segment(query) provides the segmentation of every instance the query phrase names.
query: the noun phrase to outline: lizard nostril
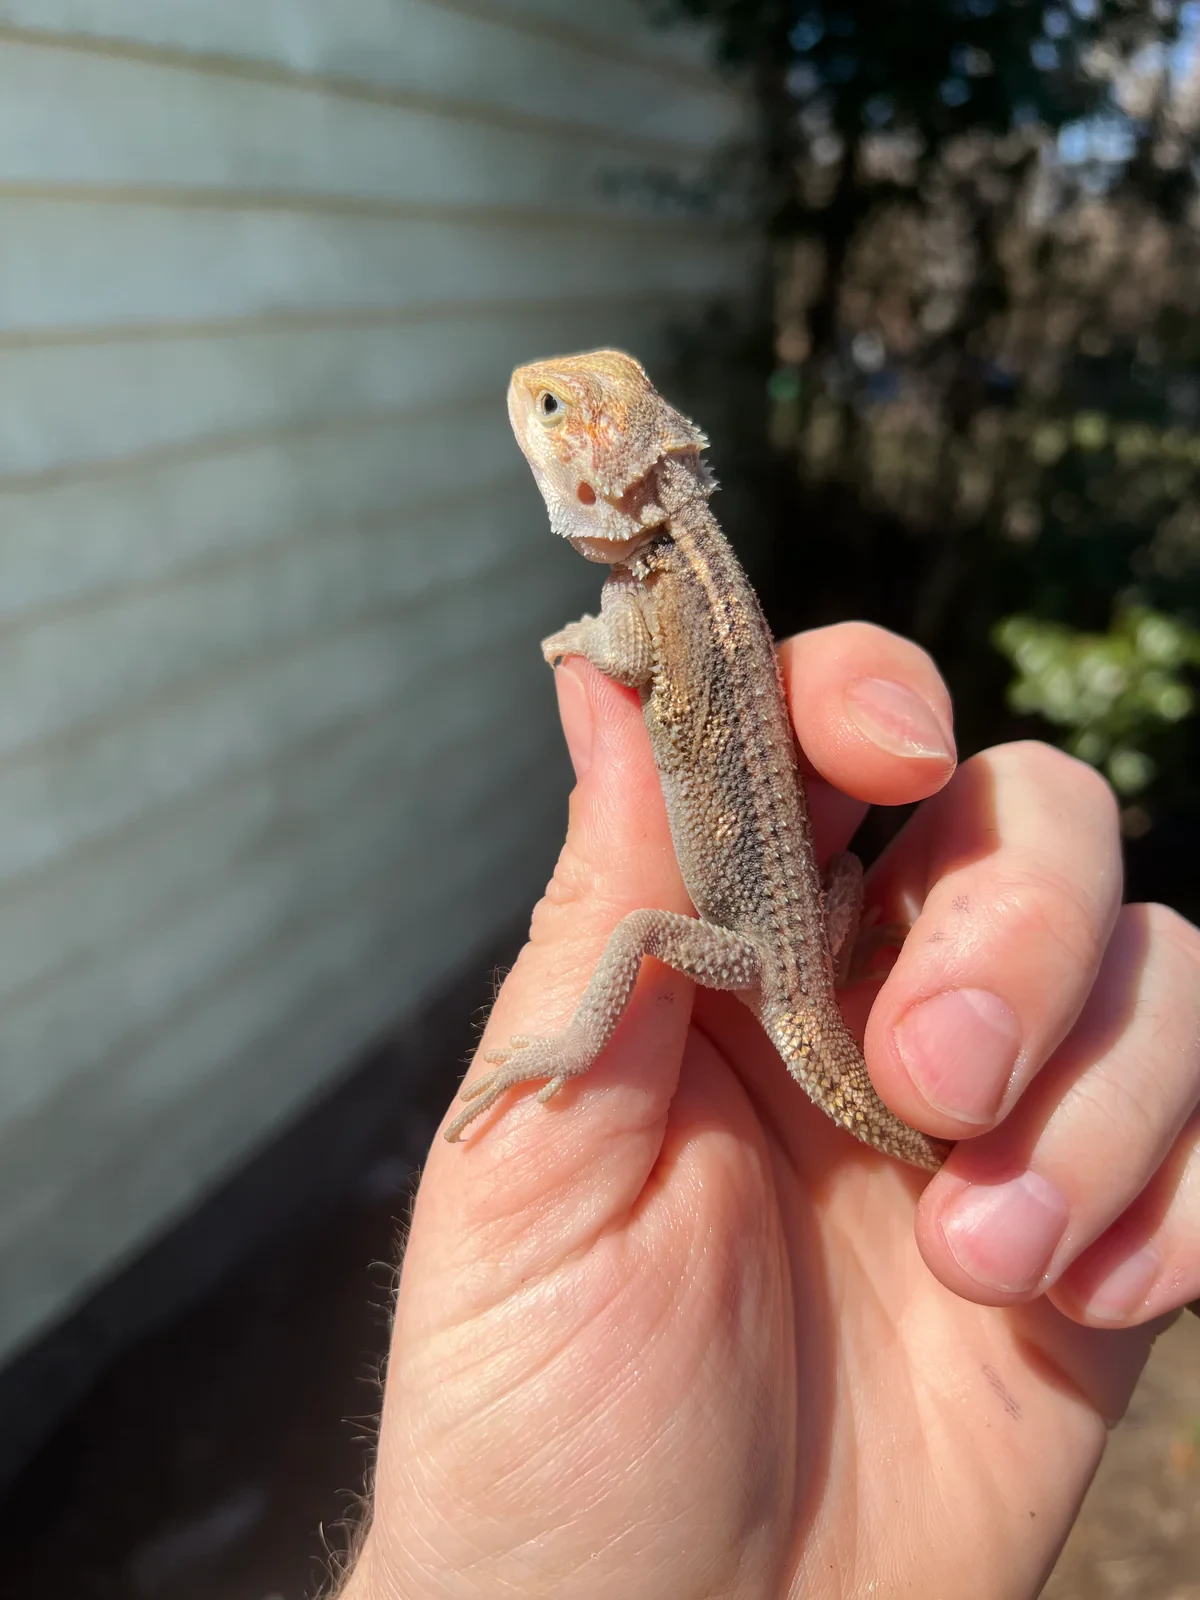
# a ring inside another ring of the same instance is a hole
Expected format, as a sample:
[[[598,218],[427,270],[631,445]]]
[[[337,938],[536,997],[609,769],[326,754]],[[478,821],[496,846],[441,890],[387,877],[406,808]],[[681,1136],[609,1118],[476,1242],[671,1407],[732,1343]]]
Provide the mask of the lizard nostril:
[[[590,506],[595,504],[597,498],[594,489],[586,482],[582,481],[578,484],[576,493],[578,501],[585,506]]]

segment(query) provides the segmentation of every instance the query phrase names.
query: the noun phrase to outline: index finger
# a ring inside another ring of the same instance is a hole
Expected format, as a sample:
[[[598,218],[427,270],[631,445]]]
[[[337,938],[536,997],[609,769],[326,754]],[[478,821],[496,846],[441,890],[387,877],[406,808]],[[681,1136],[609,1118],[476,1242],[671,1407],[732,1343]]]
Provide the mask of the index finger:
[[[930,656],[917,645],[882,628],[864,622],[849,622],[808,631],[781,643],[780,662],[794,727],[804,754],[818,775],[843,792],[870,804],[898,805],[926,798],[944,787],[956,766],[950,694]]]

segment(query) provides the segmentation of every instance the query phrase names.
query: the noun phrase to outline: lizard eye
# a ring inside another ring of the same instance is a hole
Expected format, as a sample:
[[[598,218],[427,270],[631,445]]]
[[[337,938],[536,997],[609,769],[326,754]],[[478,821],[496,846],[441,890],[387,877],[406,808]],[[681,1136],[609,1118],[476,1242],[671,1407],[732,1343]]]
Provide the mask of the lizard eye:
[[[559,397],[549,390],[543,390],[537,396],[535,406],[540,420],[547,425],[553,425],[560,421],[565,414],[566,407]]]

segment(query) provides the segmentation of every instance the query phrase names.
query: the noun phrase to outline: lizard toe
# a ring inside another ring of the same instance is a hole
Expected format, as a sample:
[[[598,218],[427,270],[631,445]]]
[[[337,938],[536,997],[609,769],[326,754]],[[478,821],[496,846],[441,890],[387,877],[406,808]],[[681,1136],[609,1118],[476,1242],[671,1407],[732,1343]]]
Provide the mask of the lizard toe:
[[[496,1072],[487,1074],[473,1083],[462,1088],[458,1098],[464,1102],[474,1101],[487,1094],[498,1076]]]

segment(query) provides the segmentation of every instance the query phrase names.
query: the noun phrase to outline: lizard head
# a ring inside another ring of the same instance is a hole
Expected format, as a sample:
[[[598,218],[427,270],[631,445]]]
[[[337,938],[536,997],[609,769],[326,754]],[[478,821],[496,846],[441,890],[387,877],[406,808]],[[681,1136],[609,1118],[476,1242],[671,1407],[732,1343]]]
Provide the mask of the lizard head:
[[[645,542],[677,504],[663,505],[662,464],[673,461],[683,471],[671,474],[676,486],[672,501],[710,494],[714,482],[700,456],[708,441],[693,424],[659,397],[638,361],[616,350],[600,350],[578,355],[553,358],[517,368],[508,391],[508,408],[513,430],[545,500],[553,531],[571,540],[590,560],[610,561]]]

